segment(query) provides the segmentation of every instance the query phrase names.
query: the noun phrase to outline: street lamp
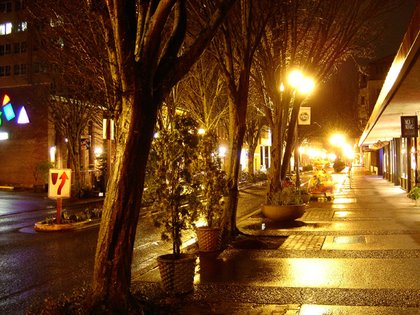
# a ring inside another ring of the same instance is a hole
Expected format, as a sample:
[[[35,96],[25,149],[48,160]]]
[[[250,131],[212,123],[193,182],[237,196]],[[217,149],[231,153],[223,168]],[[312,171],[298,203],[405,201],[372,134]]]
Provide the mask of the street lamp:
[[[289,74],[288,81],[289,83],[291,87],[292,87],[300,93],[304,95],[308,95],[312,92],[315,87],[315,83],[313,79],[310,77],[304,76],[302,72],[299,70],[294,70]]]
[[[315,81],[310,77],[306,76],[299,70],[296,69],[289,73],[288,79],[289,85],[294,89],[293,94],[294,96],[296,91],[305,96],[307,96],[312,92],[315,87]],[[300,186],[299,161],[299,156],[297,143],[298,139],[298,120],[296,119],[300,108],[300,104],[296,105],[298,106],[294,105],[294,110],[295,124],[295,156],[296,178],[296,187]]]

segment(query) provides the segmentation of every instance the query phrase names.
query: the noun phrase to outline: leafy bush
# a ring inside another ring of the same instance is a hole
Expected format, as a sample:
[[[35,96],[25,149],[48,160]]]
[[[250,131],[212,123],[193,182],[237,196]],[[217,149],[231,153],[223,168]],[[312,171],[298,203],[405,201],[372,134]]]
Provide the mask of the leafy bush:
[[[415,200],[420,199],[420,187],[418,186],[414,186],[416,187],[413,187],[407,195],[407,197],[413,200]]]
[[[200,190],[200,184],[197,176],[194,175],[192,162],[197,160],[198,134],[198,125],[189,117],[185,115],[174,115],[163,118],[161,117],[159,126],[158,135],[153,141],[148,163],[149,173],[147,187],[147,194],[152,202],[152,208],[155,212],[153,216],[156,225],[162,227],[162,231],[161,235],[163,240],[172,241],[173,249],[173,254],[178,255],[180,254],[182,231],[191,227],[197,216],[197,207],[199,203],[198,199]]]
[[[63,210],[61,213],[61,224],[66,224],[73,223],[82,222],[87,220],[100,219],[102,215],[102,209],[100,208],[87,208],[82,211],[77,212],[75,213],[71,213],[71,212],[67,210]],[[49,217],[45,219],[45,223],[48,224],[56,224],[56,218],[54,217]]]
[[[310,164],[308,165],[306,165],[302,167],[302,171],[312,171],[313,170],[313,166]]]
[[[333,168],[336,173],[338,173],[342,171],[342,169],[343,171],[346,165],[344,164],[346,163],[341,160],[337,159],[334,163]]]
[[[281,190],[274,193],[272,197],[268,202],[269,204],[276,205],[300,205],[304,204],[307,199],[309,195],[307,191],[290,186],[291,187],[285,187]]]
[[[221,161],[218,155],[217,140],[216,134],[209,132],[200,137],[198,149],[199,154],[194,166],[195,172],[198,176],[198,179],[200,183],[200,192],[201,196],[198,207],[199,216],[203,218],[208,227],[213,227],[218,226],[223,210],[222,197],[227,192],[226,185],[226,175],[221,166]]]

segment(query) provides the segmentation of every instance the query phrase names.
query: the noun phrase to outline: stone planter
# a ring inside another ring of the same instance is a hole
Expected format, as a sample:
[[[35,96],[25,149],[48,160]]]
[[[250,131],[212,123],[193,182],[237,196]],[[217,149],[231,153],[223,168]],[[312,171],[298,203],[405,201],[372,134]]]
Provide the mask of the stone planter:
[[[173,295],[182,294],[190,292],[193,290],[195,266],[196,261],[196,257],[194,255],[186,254],[180,254],[180,256],[176,257],[172,254],[165,254],[157,257],[158,265],[161,277],[162,285],[163,290],[168,294]]]
[[[305,211],[305,205],[262,205],[262,213],[265,217],[274,221],[291,221],[301,217]]]
[[[212,252],[217,251],[220,249],[221,237],[221,229],[217,227],[198,227],[196,231],[199,250],[201,252]]]
[[[73,223],[57,224],[49,224],[44,221],[40,221],[35,223],[34,226],[34,230],[38,232],[50,232],[65,231],[69,231],[89,227],[100,224],[100,219],[92,219],[94,220],[89,219],[89,220],[78,222]]]

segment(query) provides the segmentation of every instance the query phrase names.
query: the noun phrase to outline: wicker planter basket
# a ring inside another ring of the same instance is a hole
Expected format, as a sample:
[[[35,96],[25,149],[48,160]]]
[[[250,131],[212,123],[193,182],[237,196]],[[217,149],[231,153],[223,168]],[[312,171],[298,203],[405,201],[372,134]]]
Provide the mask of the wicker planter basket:
[[[196,233],[197,233],[197,237],[199,250],[201,252],[212,252],[217,251],[220,249],[221,239],[221,229],[217,227],[198,227]]]
[[[157,258],[158,265],[161,277],[162,285],[163,290],[167,293],[173,295],[187,293],[193,291],[194,275],[196,259],[195,255],[186,254],[182,254],[176,258],[173,254],[165,254],[167,255],[162,255]]]

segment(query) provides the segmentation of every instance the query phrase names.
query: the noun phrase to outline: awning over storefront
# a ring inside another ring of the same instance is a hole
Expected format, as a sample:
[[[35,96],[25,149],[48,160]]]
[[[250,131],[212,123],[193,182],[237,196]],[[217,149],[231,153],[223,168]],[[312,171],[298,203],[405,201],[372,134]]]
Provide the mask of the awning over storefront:
[[[419,55],[420,35],[420,3],[416,8],[414,14],[399,50],[392,64],[385,81],[374,108],[363,133],[359,141],[359,146],[368,146],[401,137],[401,116],[411,116],[420,115],[420,64],[418,59]]]

